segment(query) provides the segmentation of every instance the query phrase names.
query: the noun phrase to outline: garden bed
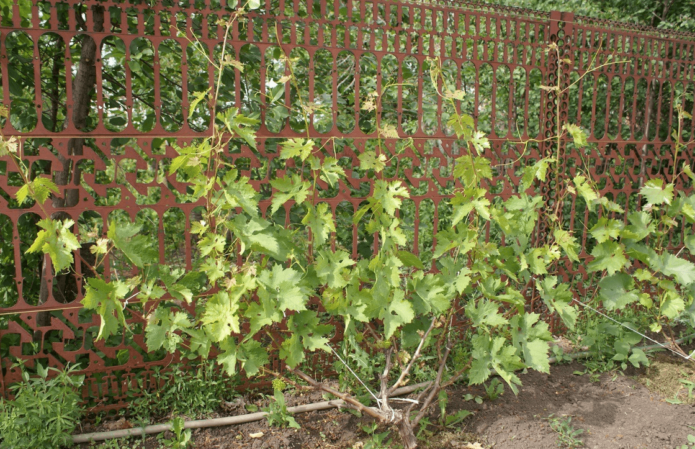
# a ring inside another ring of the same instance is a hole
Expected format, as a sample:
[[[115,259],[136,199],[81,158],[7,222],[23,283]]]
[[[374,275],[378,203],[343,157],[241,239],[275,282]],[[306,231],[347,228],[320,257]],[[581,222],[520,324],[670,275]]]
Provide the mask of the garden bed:
[[[458,387],[449,391],[448,414],[464,409],[474,413],[453,429],[434,425],[421,432],[421,447],[438,448],[458,448],[479,447],[501,449],[554,448],[563,434],[569,436],[570,428],[579,431],[574,437],[586,447],[595,449],[646,448],[652,449],[680,447],[688,442],[688,435],[695,434],[695,401],[688,397],[687,381],[695,382],[695,364],[662,352],[654,357],[649,368],[591,375],[580,362],[553,366],[549,375],[531,371],[520,375],[523,384],[517,397],[507,390],[495,400],[490,400],[483,387]],[[193,439],[198,449],[238,448],[243,449],[284,448],[362,448],[374,439],[362,429],[371,425],[371,420],[333,409],[325,411],[294,415],[302,429],[269,427],[265,420],[240,425],[193,430]],[[318,393],[288,397],[287,406],[323,401]],[[151,448],[160,447],[156,437],[149,436],[144,447]],[[102,423],[97,430],[87,425],[86,431],[103,430],[114,423]],[[483,398],[482,403],[464,399],[468,394]],[[434,407],[430,420],[437,424],[439,411]],[[142,447],[136,439],[132,439],[129,447]],[[395,431],[384,440],[394,437],[394,447],[398,447]],[[389,429],[376,429],[376,435]],[[374,445],[373,449],[389,447]],[[248,412],[240,409],[239,414]]]

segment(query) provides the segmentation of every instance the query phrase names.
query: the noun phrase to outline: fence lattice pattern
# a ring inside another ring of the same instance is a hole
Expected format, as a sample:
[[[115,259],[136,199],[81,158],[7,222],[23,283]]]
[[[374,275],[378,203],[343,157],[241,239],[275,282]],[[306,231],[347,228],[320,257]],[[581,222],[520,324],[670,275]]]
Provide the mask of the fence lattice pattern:
[[[393,125],[403,139],[386,141],[392,155],[383,176],[404,179],[415,191],[401,210],[413,251],[427,261],[436,241],[436,232],[448,226],[448,211],[442,201],[454,190],[453,159],[465,149],[445,125],[452,111],[436,94],[429,75],[432,58],[440,58],[448,85],[467,93],[460,106],[492,140],[487,155],[494,165],[493,196],[505,197],[517,191],[522,167],[557,150],[545,138],[555,133],[556,118],[581,125],[590,135],[588,148],[574,148],[570,141],[562,141],[563,176],[573,176],[578,166],[588,167],[602,190],[628,209],[638,203],[637,191],[646,176],[672,176],[676,104],[693,113],[695,35],[599,21],[564,13],[548,13],[462,2],[419,4],[385,0],[266,0],[265,5],[234,26],[227,53],[245,65],[243,72],[228,65],[222,75],[218,110],[233,107],[261,118],[257,150],[235,140],[224,155],[269,198],[272,190],[268,181],[296,168],[279,161],[278,143],[286,138],[306,136],[306,130],[338,158],[348,176],[335,187],[322,183],[320,199],[330,205],[339,224],[334,241],[357,257],[370,252],[374,241],[362,225],[352,226],[351,216],[371,190],[371,174],[359,169],[358,155],[376,144],[377,123]],[[211,107],[202,103],[187,117],[194,94],[217,85],[209,59],[221,58],[222,25],[233,9],[214,0],[157,1],[153,7],[141,1],[16,1],[9,7],[0,6],[0,101],[11,110],[9,119],[0,121],[3,135],[23,138],[23,158],[37,176],[51,176],[63,190],[47,204],[50,212],[74,219],[76,230],[91,231],[93,240],[106,234],[109,221],[138,221],[165,262],[189,269],[197,257],[189,230],[202,205],[189,202],[186,183],[167,172],[177,146],[204,136],[211,128]],[[39,211],[37,205],[19,204],[13,199],[22,182],[7,158],[0,158],[0,255],[2,270],[11,280],[0,284],[0,335],[1,359],[0,394],[20,376],[10,359],[41,360],[57,368],[80,362],[88,379],[85,395],[111,400],[111,407],[121,407],[130,382],[150,376],[152,367],[177,361],[177,356],[146,353],[141,315],[127,307],[132,332],[104,342],[92,340],[98,317],[81,312],[82,279],[89,274],[84,263],[76,263],[74,275],[51,276],[50,261],[25,255]],[[586,226],[594,219],[581,201],[562,205],[563,217],[587,246]],[[290,54],[299,80],[297,86],[279,82],[289,71],[277,47]],[[290,203],[271,219],[297,225],[302,214]],[[105,265],[106,275],[119,276],[129,269],[115,253]],[[361,108],[371,92],[381,93],[381,112]],[[583,267],[566,265],[566,273],[580,284],[589,277]],[[571,89],[560,98],[540,87],[558,83]],[[307,122],[299,110],[300,98],[313,105]],[[554,183],[536,186],[552,201]],[[551,42],[561,46],[561,60],[546,50]],[[608,64],[575,82],[592,67]],[[88,241],[79,253],[88,262]],[[685,128],[686,139],[693,133],[694,121]],[[681,245],[680,237],[674,234],[671,244]],[[680,153],[691,164],[691,151]]]

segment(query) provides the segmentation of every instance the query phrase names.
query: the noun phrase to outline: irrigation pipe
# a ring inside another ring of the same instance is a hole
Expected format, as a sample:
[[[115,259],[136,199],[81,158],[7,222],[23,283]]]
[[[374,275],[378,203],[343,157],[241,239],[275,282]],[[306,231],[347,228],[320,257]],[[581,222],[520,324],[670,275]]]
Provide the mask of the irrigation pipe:
[[[110,439],[140,436],[159,433],[171,430],[171,423],[166,423],[135,428],[75,435],[72,438],[73,443],[88,443],[94,441],[102,441]],[[264,419],[267,413],[263,411],[249,414],[228,417],[189,421],[184,424],[184,429],[193,429],[223,426],[247,423]],[[287,411],[292,414],[322,410],[343,406],[344,402],[340,400],[332,400],[292,407],[288,407]],[[417,390],[428,386],[429,382],[420,383],[396,389],[391,396],[399,396],[411,393]],[[571,360],[583,358],[590,356],[591,352],[577,352],[565,356]],[[662,345],[655,344],[636,348],[645,351],[664,349]],[[677,345],[695,337],[695,333],[676,341]],[[554,364],[558,361],[555,357],[550,357],[549,362]]]
[[[169,430],[173,427],[170,423],[165,423],[144,427],[102,432],[98,432],[73,436],[73,443],[87,443],[93,441],[101,441],[109,439],[136,436],[159,433]],[[265,412],[257,412],[249,414],[218,418],[190,421],[185,422],[184,428],[191,429],[213,427],[240,424],[264,419],[267,413]],[[341,400],[332,400],[286,408],[288,413],[299,413],[323,410],[338,407],[342,407],[345,403]],[[421,388],[428,386],[430,382],[425,382],[399,388],[390,396],[399,396],[411,393]]]

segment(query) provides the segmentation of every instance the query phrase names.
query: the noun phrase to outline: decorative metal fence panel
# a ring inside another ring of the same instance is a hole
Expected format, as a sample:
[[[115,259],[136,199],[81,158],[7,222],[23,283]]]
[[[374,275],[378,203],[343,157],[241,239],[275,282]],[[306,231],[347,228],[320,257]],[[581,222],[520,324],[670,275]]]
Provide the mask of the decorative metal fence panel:
[[[444,202],[454,189],[453,159],[465,151],[446,124],[452,107],[438,96],[428,74],[434,58],[440,60],[447,85],[466,94],[457,104],[474,117],[478,128],[488,134],[493,145],[485,153],[493,162],[492,196],[506,197],[518,190],[521,168],[557,150],[547,138],[555,133],[556,117],[579,125],[589,132],[589,146],[577,149],[567,140],[561,141],[562,176],[573,176],[578,166],[587,166],[603,190],[628,209],[637,202],[637,191],[646,176],[672,176],[676,104],[693,113],[695,35],[603,22],[566,13],[546,13],[467,2],[413,3],[385,0],[268,0],[233,26],[226,53],[244,64],[243,72],[229,65],[222,72],[217,110],[235,107],[261,120],[256,150],[235,139],[224,155],[269,198],[272,191],[269,181],[295,168],[280,161],[277,148],[282,139],[309,135],[326,145],[326,154],[335,155],[348,176],[336,186],[321,184],[320,200],[329,204],[339,223],[334,242],[358,257],[371,251],[373,238],[362,225],[352,225],[352,214],[370,192],[372,177],[359,168],[358,154],[377,144],[377,123],[392,125],[401,138],[385,141],[390,155],[383,177],[403,179],[415,190],[401,211],[412,250],[428,262],[436,241],[436,233],[450,224]],[[189,269],[197,256],[189,229],[201,205],[189,202],[186,183],[167,172],[177,146],[205,136],[212,126],[212,110],[203,103],[187,114],[195,93],[218,87],[211,61],[221,58],[222,24],[235,8],[218,0],[172,1],[14,1],[11,7],[0,6],[0,101],[10,110],[9,119],[0,118],[3,135],[22,137],[22,157],[36,176],[51,176],[62,190],[47,203],[48,211],[75,220],[75,228],[94,240],[106,233],[110,220],[138,221],[160,255],[160,261]],[[152,367],[178,361],[178,356],[147,353],[140,314],[126,306],[131,329],[112,341],[93,341],[98,318],[81,310],[83,277],[89,276],[90,242],[84,242],[72,275],[52,276],[50,261],[24,254],[34,237],[39,207],[14,200],[22,180],[8,158],[0,158],[0,379],[0,394],[20,377],[10,360],[41,361],[57,368],[80,362],[88,382],[84,393],[121,408],[131,381],[150,378]],[[560,204],[560,213],[586,245],[586,224],[594,220],[584,203]],[[275,221],[298,225],[297,205],[288,205],[271,217]],[[115,253],[105,264],[106,275],[117,277],[130,269]],[[295,86],[281,82],[289,70],[277,46],[290,55],[298,82]],[[588,276],[583,266],[566,265],[566,273],[580,284]],[[554,92],[541,88],[558,82],[570,90],[557,101]],[[363,108],[373,91],[380,95],[382,109]],[[553,202],[553,183],[536,186]],[[560,45],[561,59],[547,50],[550,42]],[[311,105],[306,121],[298,98]],[[678,155],[691,164],[691,150]],[[687,137],[693,133],[694,121],[683,130]],[[676,234],[670,243],[682,244]]]

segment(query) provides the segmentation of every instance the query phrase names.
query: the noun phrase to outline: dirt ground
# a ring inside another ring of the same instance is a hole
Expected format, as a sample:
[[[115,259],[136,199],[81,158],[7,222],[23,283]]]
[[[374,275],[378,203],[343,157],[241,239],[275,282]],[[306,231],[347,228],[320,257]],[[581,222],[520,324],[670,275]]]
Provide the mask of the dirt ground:
[[[689,434],[695,435],[695,402],[689,396],[685,381],[695,382],[695,363],[681,361],[661,353],[654,359],[649,369],[629,370],[624,373],[605,373],[592,379],[588,374],[576,375],[577,371],[586,371],[579,362],[551,367],[551,375],[531,371],[520,375],[523,384],[517,397],[508,390],[494,401],[486,400],[479,404],[472,400],[463,400],[466,394],[485,396],[483,388],[460,388],[449,392],[448,414],[464,409],[475,413],[454,429],[433,428],[420,446],[428,448],[448,448],[541,449],[558,447],[558,433],[551,429],[549,417],[565,420],[570,416],[573,428],[584,430],[577,437],[588,449],[679,449],[686,443]],[[361,429],[370,420],[334,410],[295,415],[302,429],[285,429],[271,428],[263,421],[234,426],[193,430],[196,449],[249,449],[360,448],[370,440]],[[323,400],[317,393],[308,396],[288,399],[288,406]],[[155,438],[148,438],[145,448],[159,447]],[[433,410],[431,422],[438,422],[438,411]],[[681,404],[668,403],[667,399]]]

